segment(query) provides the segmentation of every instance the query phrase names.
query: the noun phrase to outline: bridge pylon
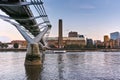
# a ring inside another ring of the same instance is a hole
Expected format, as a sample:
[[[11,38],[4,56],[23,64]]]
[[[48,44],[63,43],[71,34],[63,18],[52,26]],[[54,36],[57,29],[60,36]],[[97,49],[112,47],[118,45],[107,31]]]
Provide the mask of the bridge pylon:
[[[30,44],[29,42],[28,46],[25,60],[25,65],[41,65],[42,63],[42,62],[41,59],[42,61],[41,56],[39,46],[39,44],[38,43]]]

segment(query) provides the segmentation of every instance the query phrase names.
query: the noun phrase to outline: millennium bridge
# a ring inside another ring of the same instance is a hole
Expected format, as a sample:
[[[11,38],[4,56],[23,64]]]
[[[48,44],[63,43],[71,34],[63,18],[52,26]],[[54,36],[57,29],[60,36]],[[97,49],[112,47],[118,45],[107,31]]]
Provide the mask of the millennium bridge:
[[[44,7],[43,2],[42,0],[0,0],[0,7],[1,11],[5,13],[6,14],[0,14],[0,19],[4,20],[5,21],[10,23],[16,27],[16,28],[21,34],[28,43],[27,52],[26,54],[25,65],[40,65],[42,64],[41,57],[42,54],[40,52],[40,47],[43,51],[47,46],[46,40],[49,34],[51,27],[51,25],[47,15]]]

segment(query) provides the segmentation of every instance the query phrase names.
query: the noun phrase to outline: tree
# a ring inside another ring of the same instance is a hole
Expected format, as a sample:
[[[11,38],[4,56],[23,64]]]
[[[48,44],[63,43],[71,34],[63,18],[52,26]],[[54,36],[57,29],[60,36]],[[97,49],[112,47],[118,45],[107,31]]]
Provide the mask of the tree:
[[[0,43],[0,48],[7,48],[8,46],[8,44],[6,43]]]
[[[3,42],[0,46],[2,47],[0,48],[4,48],[4,44]]]
[[[13,47],[16,48],[20,47],[19,46],[19,44],[18,43],[14,43]]]
[[[4,47],[7,48],[8,46],[8,44],[6,43],[4,43]]]

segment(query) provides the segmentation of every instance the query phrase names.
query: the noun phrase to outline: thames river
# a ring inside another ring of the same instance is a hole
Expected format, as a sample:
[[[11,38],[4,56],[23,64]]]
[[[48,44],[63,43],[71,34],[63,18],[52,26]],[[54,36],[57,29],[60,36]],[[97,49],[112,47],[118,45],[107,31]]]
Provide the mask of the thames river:
[[[50,52],[46,52],[42,68],[39,67],[41,66],[34,67],[28,66],[24,66],[24,63],[26,52],[0,52],[0,80],[120,80],[120,52],[69,52],[58,54],[57,54]]]

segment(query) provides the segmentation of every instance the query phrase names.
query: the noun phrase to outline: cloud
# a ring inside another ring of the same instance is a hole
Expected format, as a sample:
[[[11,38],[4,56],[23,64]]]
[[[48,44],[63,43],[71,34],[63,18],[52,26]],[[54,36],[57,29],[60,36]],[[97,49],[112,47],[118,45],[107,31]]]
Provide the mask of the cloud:
[[[83,5],[79,5],[78,8],[81,9],[95,9],[95,6],[91,5],[85,5],[87,4]]]

